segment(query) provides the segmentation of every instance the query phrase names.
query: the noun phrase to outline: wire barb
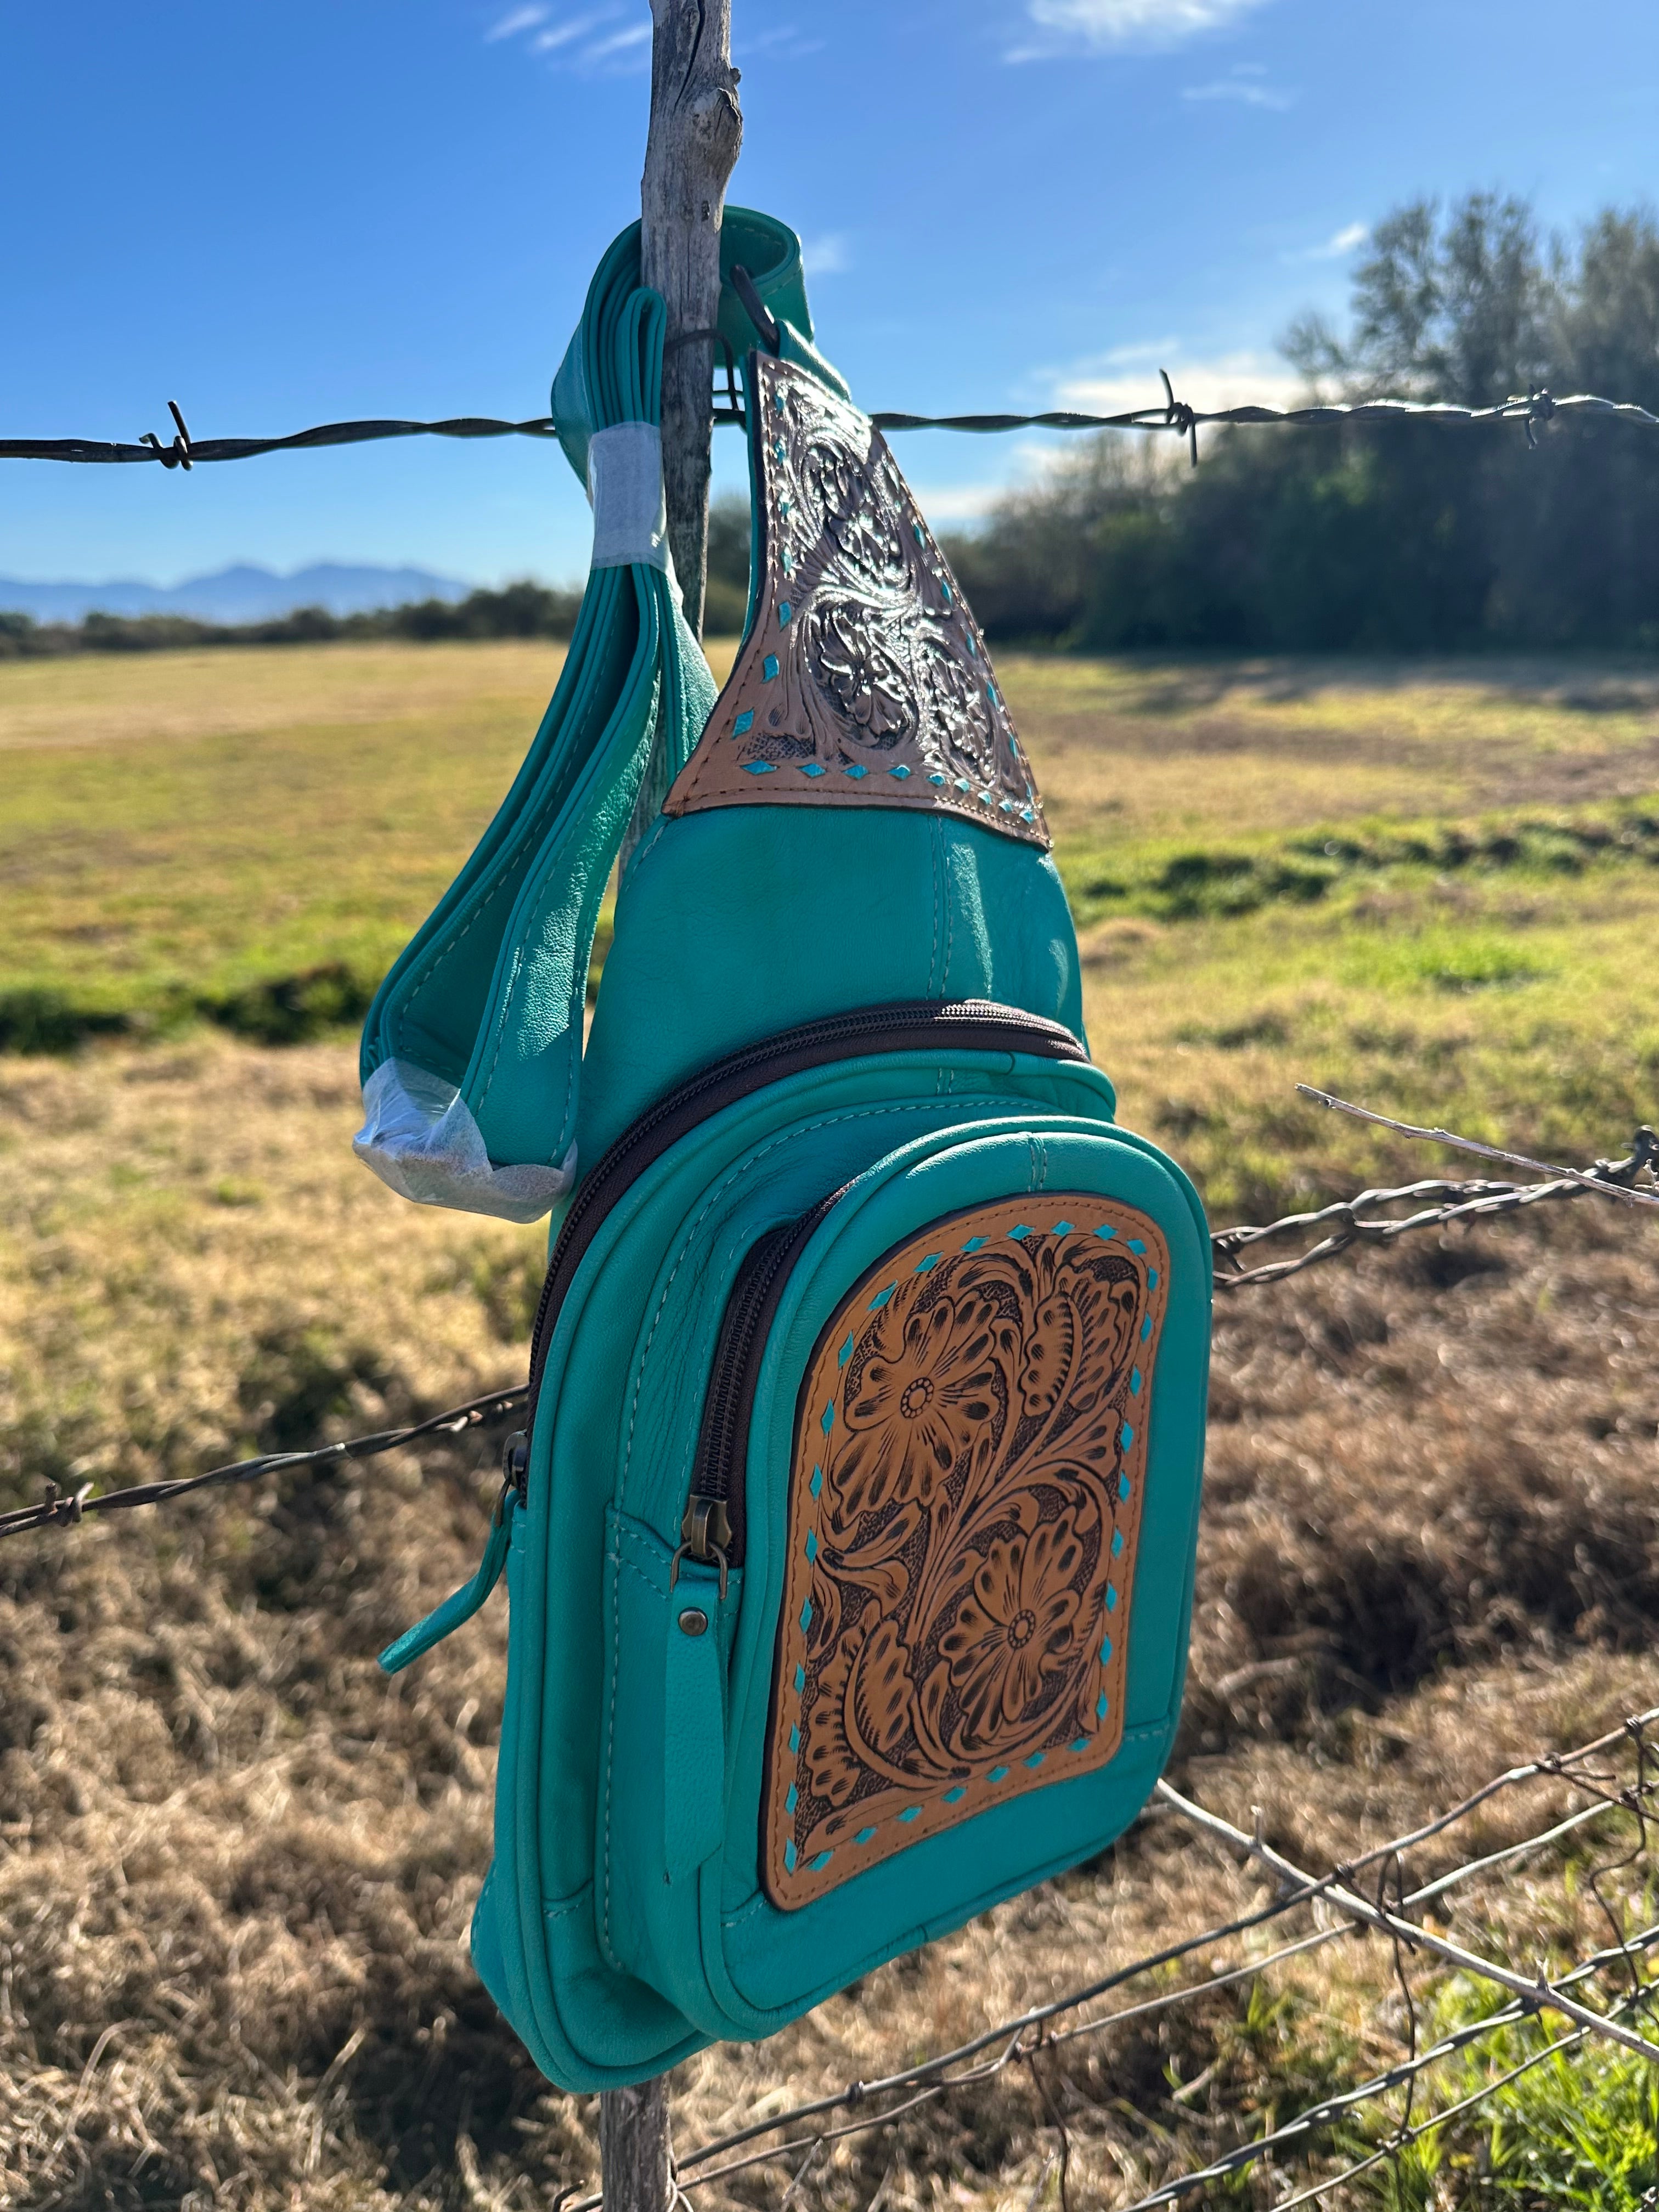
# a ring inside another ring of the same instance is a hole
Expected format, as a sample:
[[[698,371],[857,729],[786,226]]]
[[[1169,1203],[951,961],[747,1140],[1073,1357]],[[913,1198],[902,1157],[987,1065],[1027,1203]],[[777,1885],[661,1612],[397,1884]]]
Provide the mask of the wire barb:
[[[167,405],[175,424],[175,434],[170,445],[164,446],[154,432],[144,433],[141,442],[150,448],[155,457],[167,468],[180,467],[187,472],[193,467],[193,456],[188,429],[177,402],[169,398]]]

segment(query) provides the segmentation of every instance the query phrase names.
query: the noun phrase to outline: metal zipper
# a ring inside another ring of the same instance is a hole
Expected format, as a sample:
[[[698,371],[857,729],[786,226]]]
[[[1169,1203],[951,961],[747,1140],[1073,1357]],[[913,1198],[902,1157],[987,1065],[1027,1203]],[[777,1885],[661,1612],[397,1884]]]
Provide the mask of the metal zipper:
[[[671,1567],[671,1589],[682,1556],[720,1567],[722,1597],[728,1568],[742,1565],[744,1547],[744,1488],[741,1478],[753,1405],[765,1349],[784,1290],[806,1243],[848,1188],[844,1186],[821,1200],[799,1220],[781,1224],[759,1238],[744,1259],[730,1293],[716,1344],[678,1553]]]
[[[577,1191],[556,1239],[533,1326],[526,1437],[532,1429],[549,1341],[569,1285],[606,1215],[642,1173],[699,1123],[753,1092],[787,1076],[868,1052],[922,1050],[1014,1051],[1056,1060],[1086,1064],[1088,1054],[1078,1039],[1060,1024],[993,1002],[920,1000],[870,1007],[801,1025],[723,1058],[671,1091],[631,1125],[606,1152]],[[510,1473],[522,1500],[527,1491],[528,1448],[513,1454]]]

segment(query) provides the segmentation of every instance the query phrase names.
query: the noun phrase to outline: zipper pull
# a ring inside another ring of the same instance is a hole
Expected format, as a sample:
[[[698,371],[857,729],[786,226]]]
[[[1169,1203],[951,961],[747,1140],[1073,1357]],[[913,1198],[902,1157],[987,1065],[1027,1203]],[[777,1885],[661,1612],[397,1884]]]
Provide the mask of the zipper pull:
[[[422,1620],[407,1630],[380,1655],[378,1664],[388,1675],[400,1671],[476,1614],[493,1590],[505,1566],[510,1547],[513,1514],[520,1509],[520,1495],[509,1479],[505,1484],[492,1518],[489,1539],[477,1572],[471,1581],[453,1592]]]
[[[527,1477],[529,1453],[529,1437],[526,1431],[517,1431],[508,1436],[504,1443],[502,1455],[503,1492],[495,1510],[498,1522],[504,1509],[507,1490],[516,1492],[520,1505],[528,1505]]]
[[[681,1528],[682,1541],[671,1560],[669,1587],[672,1592],[678,1579],[681,1561],[688,1556],[698,1565],[720,1565],[720,1600],[726,1601],[732,1530],[725,1499],[707,1498],[693,1493],[689,1499]]]

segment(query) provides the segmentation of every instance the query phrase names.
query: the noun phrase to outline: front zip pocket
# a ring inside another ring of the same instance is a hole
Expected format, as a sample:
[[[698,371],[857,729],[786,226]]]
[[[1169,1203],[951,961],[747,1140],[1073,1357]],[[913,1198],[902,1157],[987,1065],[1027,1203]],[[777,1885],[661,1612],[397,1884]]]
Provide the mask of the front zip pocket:
[[[803,1073],[869,1054],[908,1052],[1012,1054],[1087,1066],[1088,1054],[1074,1035],[1055,1022],[988,1002],[923,1000],[874,1006],[802,1025],[720,1060],[668,1094],[618,1138],[579,1186],[556,1238],[532,1328],[527,1431],[534,1425],[548,1345],[566,1295],[607,1213],[650,1167],[703,1121],[763,1087]]]

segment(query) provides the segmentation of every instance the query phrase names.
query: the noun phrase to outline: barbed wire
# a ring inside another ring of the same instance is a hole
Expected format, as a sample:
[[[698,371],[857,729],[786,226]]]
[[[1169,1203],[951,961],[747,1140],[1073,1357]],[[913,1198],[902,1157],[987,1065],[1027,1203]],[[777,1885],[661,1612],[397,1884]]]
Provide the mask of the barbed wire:
[[[1559,416],[1589,416],[1659,429],[1659,416],[1638,404],[1583,393],[1557,398],[1543,388],[1487,407],[1387,398],[1346,403],[1316,401],[1291,409],[1244,404],[1204,410],[1176,397],[1167,372],[1159,371],[1166,391],[1164,403],[1110,414],[1062,410],[934,416],[894,410],[876,411],[869,419],[883,433],[935,429],[983,434],[1034,428],[1073,431],[1109,429],[1172,434],[1187,439],[1196,466],[1200,427],[1318,426],[1418,421],[1450,425],[1523,424],[1528,447],[1535,448],[1539,428]],[[166,441],[150,431],[135,443],[77,438],[0,440],[0,458],[88,465],[155,464],[187,472],[195,465],[240,460],[280,452],[308,450],[428,435],[465,441],[520,435],[544,441],[558,437],[556,418],[546,416],[519,420],[471,416],[438,419],[371,418],[337,422],[269,437],[192,438],[178,402],[168,400],[175,433]],[[732,402],[712,410],[714,423],[746,427],[745,411]]]
[[[1630,1152],[1620,1160],[1596,1160],[1589,1170],[1547,1170],[1550,1179],[1538,1184],[1498,1181],[1431,1179],[1390,1188],[1372,1188],[1318,1209],[1285,1216],[1266,1225],[1240,1225],[1212,1233],[1212,1247],[1217,1261],[1232,1271],[1216,1273],[1216,1290],[1225,1291],[1279,1281],[1335,1258],[1357,1244],[1384,1247],[1411,1233],[1504,1215],[1545,1202],[1579,1198],[1594,1192],[1656,1202],[1648,1194],[1632,1189],[1637,1177],[1659,1164],[1659,1134],[1645,1124],[1635,1131]],[[1316,1231],[1329,1225],[1329,1233],[1295,1258],[1243,1270],[1237,1255],[1269,1239]],[[1364,1116],[1412,1136],[1430,1135],[1447,1143],[1467,1143],[1446,1132],[1427,1132],[1366,1112]],[[1378,1217],[1378,1209],[1403,1204],[1417,1205],[1418,1210],[1401,1218]],[[1328,1095],[1301,1085],[1297,1087],[1322,1103],[1344,1106]],[[1425,1200],[1440,1200],[1438,1205],[1420,1206]]]
[[[72,1528],[90,1515],[168,1503],[200,1490],[235,1486],[272,1474],[373,1458],[434,1434],[458,1435],[505,1417],[528,1401],[528,1385],[490,1393],[409,1425],[327,1444],[307,1450],[264,1454],[179,1479],[129,1486],[94,1496],[90,1481],[64,1495],[55,1483],[47,1483],[46,1498],[35,1504],[0,1514],[0,1539],[42,1527]]]
[[[1659,1134],[1645,1125],[1636,1129],[1630,1152],[1621,1160],[1596,1160],[1589,1170],[1555,1169],[1438,1130],[1419,1129],[1298,1085],[1309,1097],[1412,1136],[1429,1138],[1536,1166],[1551,1178],[1541,1183],[1433,1179],[1390,1188],[1370,1189],[1316,1210],[1287,1215],[1267,1224],[1240,1224],[1211,1233],[1217,1290],[1226,1292],[1279,1282],[1361,1245],[1384,1247],[1409,1234],[1498,1216],[1545,1202],[1577,1198],[1591,1193],[1654,1206],[1659,1198],[1632,1188],[1638,1177],[1659,1167]],[[50,1482],[41,1501],[0,1513],[0,1540],[43,1528],[73,1528],[88,1515],[171,1503],[198,1491],[237,1486],[271,1475],[371,1458],[436,1434],[457,1435],[507,1417],[527,1402],[528,1387],[492,1392],[411,1425],[302,1450],[258,1455],[182,1478],[130,1486],[97,1494],[89,1480],[67,1494]],[[1329,1232],[1295,1258],[1241,1269],[1237,1255],[1267,1240],[1328,1229]],[[1379,1216],[1378,1208],[1412,1203],[1418,1209],[1404,1217]]]
[[[1438,1936],[1407,1917],[1450,1890],[1558,1844],[1590,1822],[1620,1811],[1636,1814],[1638,1842],[1617,1864],[1628,1866],[1648,1850],[1648,1821],[1659,1789],[1650,1733],[1659,1716],[1654,1707],[1571,1752],[1547,1754],[1505,1771],[1417,1829],[1355,1855],[1321,1877],[1303,1872],[1255,1834],[1236,1826],[1163,1784],[1146,1818],[1176,1817],[1263,1864],[1281,1885],[1271,1901],[988,2028],[965,2043],[878,2081],[860,2081],[715,2137],[675,2160],[675,2188],[685,2193],[759,2167],[802,2158],[787,2192],[792,2198],[822,2154],[838,2142],[891,2128],[912,2112],[1026,2064],[1060,2145],[1045,2172],[1067,2169],[1071,2136],[1034,2063],[1043,2052],[1212,1996],[1329,1942],[1367,1930],[1388,1936],[1407,2005],[1410,2046],[1406,2058],[1342,2092],[1319,2100],[1285,2123],[1139,2197],[1121,2212],[1151,2212],[1288,2149],[1306,2148],[1317,2131],[1404,2087],[1412,2094],[1423,2076],[1449,2058],[1547,2009],[1572,2020],[1571,2029],[1455,2103],[1416,2122],[1409,2107],[1387,2144],[1274,2208],[1288,2212],[1480,2106],[1534,2066],[1597,2035],[1654,2062],[1659,2045],[1626,2024],[1630,2017],[1650,2017],[1659,1979],[1641,1975],[1640,1964],[1659,1944],[1659,1923],[1626,1934],[1609,1900],[1596,1893],[1614,1940],[1553,1978],[1528,1978]],[[1566,1818],[1407,1890],[1404,1859],[1508,1791],[1550,1778],[1590,1797]],[[1052,2022],[1119,1987],[1322,1900],[1342,1913],[1344,1921],[1182,1986],[1055,2030]],[[1510,2002],[1418,2047],[1418,2021],[1405,1963],[1419,1949],[1505,1992]],[[1571,1994],[1622,1966],[1632,1984],[1598,2012]],[[603,2192],[580,2193],[579,2185],[559,2192],[554,2212],[601,2212]],[[1597,1763],[1623,1747],[1635,1750],[1636,1777],[1628,1784]],[[1380,1869],[1375,1905],[1351,1887],[1367,1869]],[[797,2134],[805,2122],[850,2113],[842,2124]],[[1382,1902],[1392,1874],[1397,1902]]]

